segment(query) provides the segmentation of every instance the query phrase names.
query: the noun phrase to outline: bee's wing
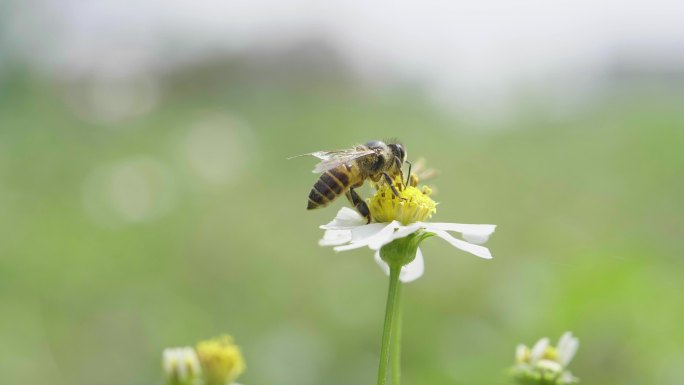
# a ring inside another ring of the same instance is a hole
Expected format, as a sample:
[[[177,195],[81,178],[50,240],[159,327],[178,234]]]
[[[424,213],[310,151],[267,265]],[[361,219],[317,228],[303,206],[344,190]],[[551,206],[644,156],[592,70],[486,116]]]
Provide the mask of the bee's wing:
[[[313,173],[320,173],[337,167],[364,156],[370,155],[375,153],[375,151],[371,149],[349,149],[329,151],[320,151],[304,154],[289,158],[290,159],[301,156],[305,156],[309,155],[321,159],[319,163],[315,165]]]
[[[346,150],[330,152],[320,153],[317,154],[321,156],[314,155],[323,160],[314,166],[313,173],[320,173],[348,163],[356,159],[376,153],[375,150],[367,149],[360,150],[352,149],[350,150]]]

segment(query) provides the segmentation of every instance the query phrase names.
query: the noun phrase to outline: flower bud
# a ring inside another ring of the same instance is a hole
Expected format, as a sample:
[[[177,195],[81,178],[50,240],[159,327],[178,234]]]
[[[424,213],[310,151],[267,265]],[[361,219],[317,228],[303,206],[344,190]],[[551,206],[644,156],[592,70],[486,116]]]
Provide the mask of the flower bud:
[[[225,335],[220,337],[198,343],[196,348],[198,357],[201,364],[204,381],[204,385],[226,385],[232,383],[245,369],[244,359],[238,346],[233,343],[232,336]]]
[[[163,351],[163,366],[167,385],[193,385],[198,384],[201,372],[199,360],[194,350],[190,347],[181,347],[179,348],[168,348]]]

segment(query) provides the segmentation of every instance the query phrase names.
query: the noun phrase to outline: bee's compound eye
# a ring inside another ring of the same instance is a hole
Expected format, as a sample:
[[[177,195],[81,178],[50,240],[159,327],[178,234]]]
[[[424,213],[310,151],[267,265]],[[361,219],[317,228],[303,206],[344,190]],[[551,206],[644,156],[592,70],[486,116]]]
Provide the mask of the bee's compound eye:
[[[400,144],[396,144],[396,146],[400,159],[405,159],[406,153],[402,145]]]

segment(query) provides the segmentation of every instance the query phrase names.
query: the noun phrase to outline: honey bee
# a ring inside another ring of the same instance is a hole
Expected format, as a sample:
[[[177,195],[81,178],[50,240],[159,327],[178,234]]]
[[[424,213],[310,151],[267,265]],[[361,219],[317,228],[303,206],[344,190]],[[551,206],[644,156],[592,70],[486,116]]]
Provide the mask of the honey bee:
[[[386,183],[390,186],[394,194],[399,197],[399,192],[395,184],[396,177],[403,181],[402,165],[406,162],[407,153],[403,145],[398,143],[391,143],[387,144],[381,141],[371,141],[362,145],[358,145],[353,148],[333,151],[321,151],[300,155],[301,156],[310,155],[322,160],[315,166],[313,173],[322,173],[311,190],[308,199],[307,210],[317,209],[326,206],[343,194],[345,195],[355,209],[370,223],[371,217],[369,209],[365,202],[354,189],[362,186],[367,178],[377,184]]]

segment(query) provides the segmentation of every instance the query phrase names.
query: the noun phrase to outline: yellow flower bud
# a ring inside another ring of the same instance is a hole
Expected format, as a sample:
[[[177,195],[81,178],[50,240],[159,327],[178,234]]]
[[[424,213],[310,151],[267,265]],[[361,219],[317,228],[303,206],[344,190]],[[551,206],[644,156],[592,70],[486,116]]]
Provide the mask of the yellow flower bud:
[[[197,354],[203,370],[205,385],[225,385],[229,384],[245,371],[245,363],[239,347],[235,345],[231,336],[227,335],[223,336],[198,343],[196,348]]]

